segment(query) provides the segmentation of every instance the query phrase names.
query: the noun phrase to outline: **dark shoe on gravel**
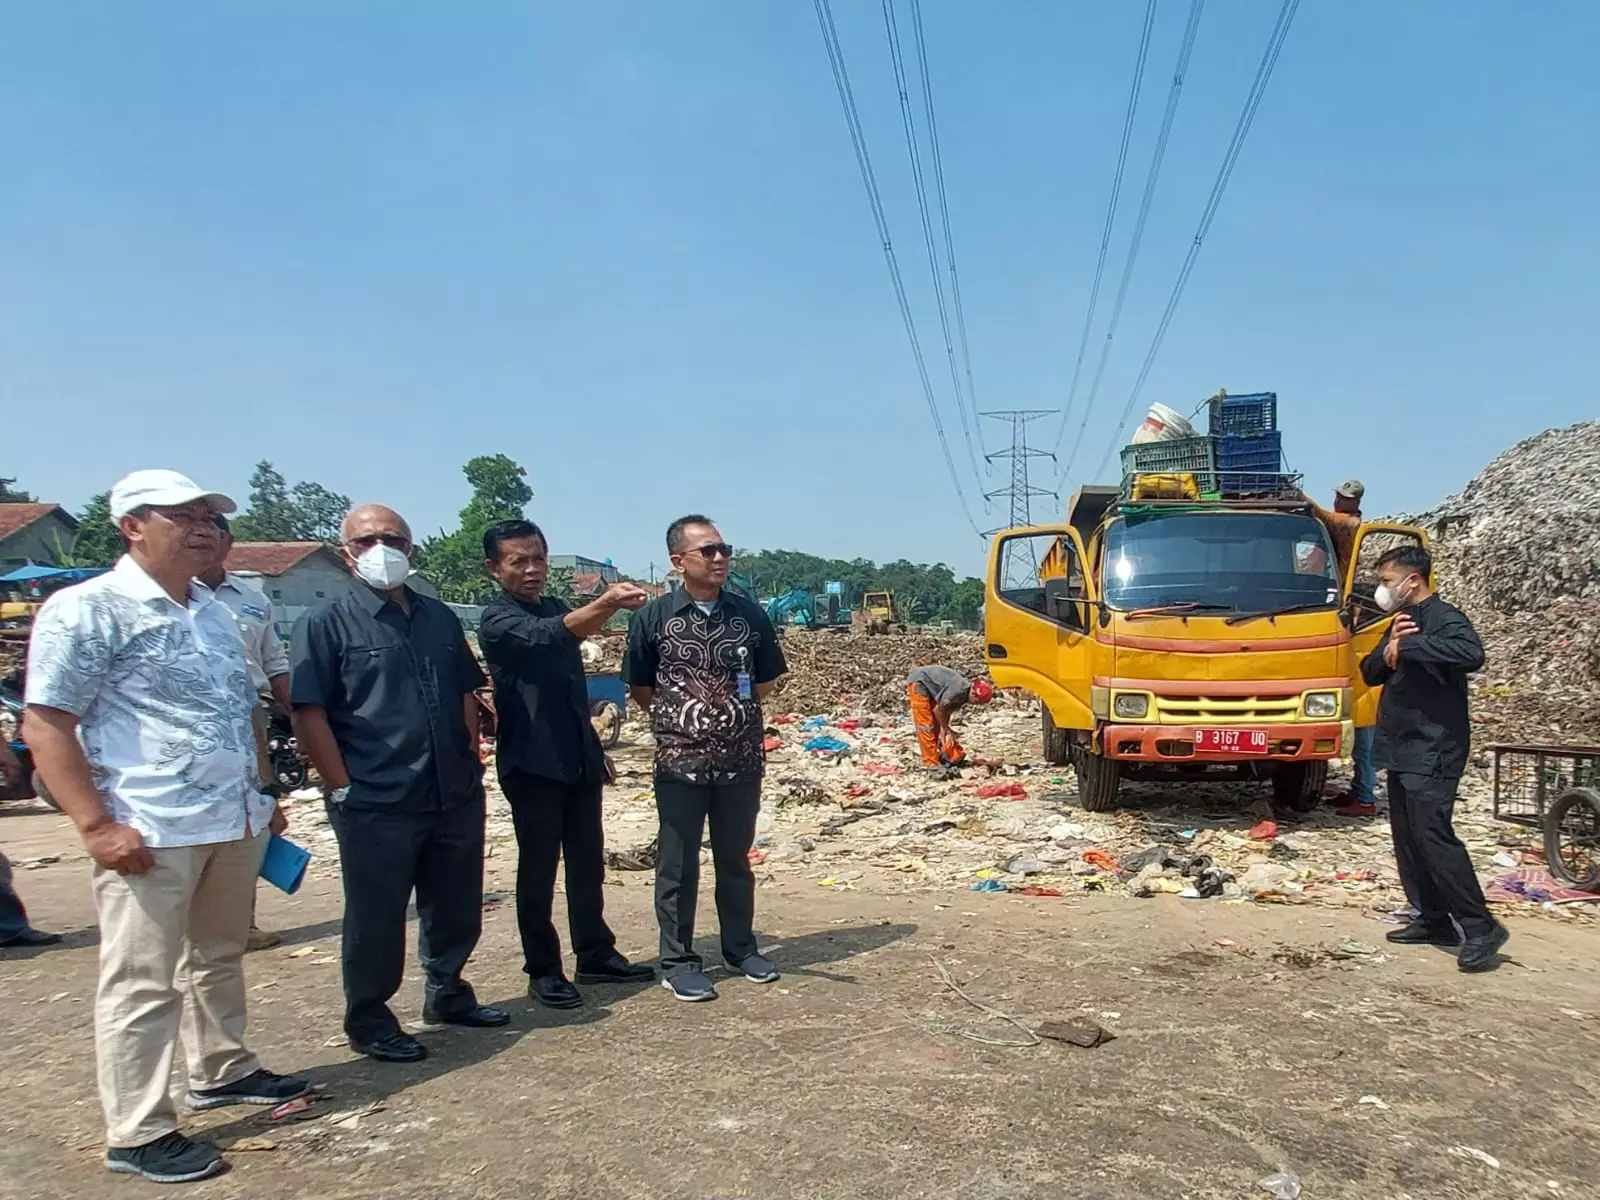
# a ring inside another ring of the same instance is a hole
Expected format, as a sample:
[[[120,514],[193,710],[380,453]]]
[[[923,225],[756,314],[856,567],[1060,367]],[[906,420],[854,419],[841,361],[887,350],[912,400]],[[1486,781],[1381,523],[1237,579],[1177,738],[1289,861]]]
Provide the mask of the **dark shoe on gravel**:
[[[731,968],[743,974],[752,982],[763,984],[774,982],[781,977],[772,961],[758,953],[749,956],[737,963],[729,963]]]
[[[175,1131],[139,1147],[107,1149],[104,1161],[106,1169],[113,1172],[137,1175],[153,1183],[172,1184],[191,1182],[209,1178],[223,1171],[225,1166],[222,1156],[213,1146],[197,1143]]]
[[[494,1007],[477,1005],[456,1014],[436,1015],[423,1011],[423,1021],[428,1024],[449,1025],[471,1028],[487,1028],[500,1027],[508,1024],[511,1018],[509,1013]]]
[[[1432,945],[1454,949],[1461,944],[1461,940],[1453,926],[1436,926],[1420,920],[1413,920],[1404,927],[1390,931],[1385,935],[1388,942],[1401,945]]]
[[[1499,952],[1509,939],[1509,932],[1504,926],[1496,924],[1492,932],[1484,936],[1466,939],[1462,944],[1458,957],[1458,966],[1461,971],[1472,973],[1484,972],[1494,969],[1499,964]]]
[[[351,1049],[376,1061],[403,1064],[419,1062],[428,1057],[428,1050],[421,1042],[405,1033],[396,1033],[369,1041],[360,1041],[351,1037],[349,1044]]]
[[[283,1076],[264,1070],[257,1071],[232,1084],[212,1089],[190,1090],[187,1096],[187,1105],[195,1111],[231,1105],[275,1106],[309,1093],[312,1089],[311,1082],[303,1078]]]
[[[582,997],[576,987],[560,973],[551,975],[531,978],[529,984],[529,994],[541,1004],[551,1009],[570,1009],[583,1005]]]
[[[585,984],[606,983],[626,983],[645,982],[655,979],[654,969],[648,965],[633,963],[619,953],[614,953],[607,958],[590,964],[580,964],[577,971],[577,982]]]

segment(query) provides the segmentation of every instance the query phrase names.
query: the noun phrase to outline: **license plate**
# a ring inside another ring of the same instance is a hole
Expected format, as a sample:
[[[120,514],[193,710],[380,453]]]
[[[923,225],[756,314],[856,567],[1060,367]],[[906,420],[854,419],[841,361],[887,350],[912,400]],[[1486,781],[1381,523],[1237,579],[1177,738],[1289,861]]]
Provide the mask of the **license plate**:
[[[1197,729],[1195,735],[1195,753],[1214,754],[1264,755],[1271,752],[1267,730],[1237,729]]]

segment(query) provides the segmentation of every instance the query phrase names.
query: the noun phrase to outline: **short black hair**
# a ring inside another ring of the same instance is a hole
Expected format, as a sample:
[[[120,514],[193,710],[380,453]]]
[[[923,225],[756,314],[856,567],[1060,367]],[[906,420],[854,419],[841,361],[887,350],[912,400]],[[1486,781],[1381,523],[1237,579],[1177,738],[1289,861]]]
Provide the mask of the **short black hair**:
[[[714,522],[704,514],[695,513],[678,518],[669,525],[666,534],[666,546],[669,554],[680,553],[684,547],[684,530],[691,525],[701,525],[714,526]]]
[[[1399,567],[1410,573],[1414,572],[1426,580],[1430,578],[1432,573],[1432,560],[1430,552],[1420,545],[1406,544],[1390,549],[1381,556],[1376,564],[1379,569],[1385,566],[1394,566]]]
[[[483,537],[483,550],[486,559],[498,562],[501,556],[501,543],[506,540],[516,540],[531,537],[538,537],[548,553],[548,540],[541,529],[534,523],[521,517],[498,522],[489,526],[485,531]]]

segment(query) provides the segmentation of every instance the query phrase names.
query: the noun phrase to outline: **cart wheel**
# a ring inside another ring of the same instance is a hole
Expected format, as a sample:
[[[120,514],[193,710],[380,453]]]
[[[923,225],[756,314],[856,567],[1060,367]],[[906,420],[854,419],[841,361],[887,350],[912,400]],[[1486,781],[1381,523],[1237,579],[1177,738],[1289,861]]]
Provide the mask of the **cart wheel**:
[[[595,700],[590,705],[591,720],[604,748],[614,748],[620,740],[623,723],[623,713],[620,707],[611,701],[603,700]]]
[[[1593,891],[1600,890],[1600,792],[1590,788],[1575,788],[1562,795],[1547,812],[1544,824],[1545,853],[1549,868],[1555,876],[1570,887]]]

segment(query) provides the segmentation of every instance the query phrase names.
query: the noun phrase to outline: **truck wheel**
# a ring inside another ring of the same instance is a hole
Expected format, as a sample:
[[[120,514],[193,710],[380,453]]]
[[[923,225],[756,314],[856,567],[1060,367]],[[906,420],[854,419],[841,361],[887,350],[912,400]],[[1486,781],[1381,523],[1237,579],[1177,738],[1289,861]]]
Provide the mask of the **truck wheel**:
[[[614,748],[620,740],[624,719],[623,711],[613,702],[606,700],[596,700],[591,703],[590,715],[597,734],[604,748]]]
[[[52,808],[59,812],[61,808],[45,786],[39,773],[36,769],[31,776],[31,783],[35,796],[42,800]]]
[[[1552,873],[1570,887],[1592,891],[1600,887],[1600,792],[1589,788],[1575,788],[1562,795],[1547,812],[1544,825],[1544,837],[1546,861]]]
[[[1302,813],[1312,811],[1320,802],[1328,771],[1328,764],[1325,760],[1307,763],[1284,763],[1275,767],[1271,776],[1275,802],[1280,806]]]
[[[1085,747],[1075,750],[1074,759],[1081,807],[1088,812],[1105,812],[1115,810],[1120,773],[1120,763],[1097,754]]]
[[[1058,729],[1054,724],[1052,716],[1048,709],[1041,704],[1043,732],[1043,756],[1046,762],[1056,765],[1067,765],[1072,761],[1070,731]]]

